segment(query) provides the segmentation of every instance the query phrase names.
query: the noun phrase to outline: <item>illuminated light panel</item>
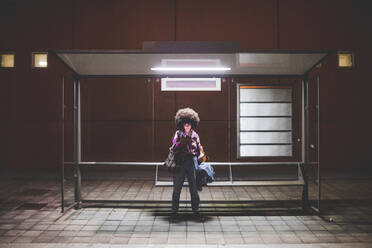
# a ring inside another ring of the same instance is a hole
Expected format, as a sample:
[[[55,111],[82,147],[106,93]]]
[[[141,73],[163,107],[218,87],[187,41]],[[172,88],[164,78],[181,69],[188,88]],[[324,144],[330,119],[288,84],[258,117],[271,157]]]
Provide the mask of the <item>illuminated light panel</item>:
[[[33,67],[40,68],[46,68],[48,65],[47,58],[47,54],[45,53],[34,53],[33,56]]]
[[[153,71],[227,71],[231,70],[231,68],[225,67],[154,67],[150,69]]]
[[[353,57],[353,53],[351,52],[339,52],[338,55],[338,66],[341,67],[353,67],[354,58]]]
[[[10,68],[14,67],[14,54],[2,54],[1,57],[1,67],[6,68]]]
[[[161,90],[164,91],[221,91],[221,79],[219,78],[162,78],[161,81]]]

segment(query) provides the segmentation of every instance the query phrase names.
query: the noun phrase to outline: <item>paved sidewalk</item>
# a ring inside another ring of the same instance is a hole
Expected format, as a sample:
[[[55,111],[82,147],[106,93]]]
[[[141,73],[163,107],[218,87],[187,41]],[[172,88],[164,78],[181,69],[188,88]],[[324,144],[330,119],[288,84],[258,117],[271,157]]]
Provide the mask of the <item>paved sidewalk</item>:
[[[301,187],[205,187],[200,195],[202,200],[242,200],[248,202],[237,204],[203,204],[201,209],[204,219],[195,219],[189,211],[189,204],[182,204],[181,213],[175,222],[169,219],[169,205],[144,204],[136,205],[130,204],[114,205],[90,205],[90,207],[77,210],[72,209],[62,216],[60,212],[60,184],[58,180],[40,179],[2,179],[0,183],[0,247],[141,247],[148,245],[155,247],[218,247],[372,247],[372,181],[368,178],[342,178],[324,179],[323,186],[322,216],[309,213],[303,213],[300,208]],[[118,180],[112,179],[100,180],[83,180],[82,187],[83,199],[142,200],[170,200],[172,188],[167,187],[155,187],[152,180]],[[66,196],[72,200],[72,184],[66,183],[67,189]],[[184,187],[181,197],[182,200],[189,200],[188,188]],[[313,199],[316,193],[311,189],[310,194]],[[292,207],[284,210],[281,206]],[[271,210],[267,207],[279,207]]]

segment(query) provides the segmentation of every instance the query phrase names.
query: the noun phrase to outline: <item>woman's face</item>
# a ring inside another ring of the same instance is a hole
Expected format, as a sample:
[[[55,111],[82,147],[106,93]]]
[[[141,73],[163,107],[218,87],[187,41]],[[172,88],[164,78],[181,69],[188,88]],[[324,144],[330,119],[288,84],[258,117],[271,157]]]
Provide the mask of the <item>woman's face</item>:
[[[185,123],[183,126],[185,131],[188,133],[189,132],[191,128],[191,124],[189,123]]]

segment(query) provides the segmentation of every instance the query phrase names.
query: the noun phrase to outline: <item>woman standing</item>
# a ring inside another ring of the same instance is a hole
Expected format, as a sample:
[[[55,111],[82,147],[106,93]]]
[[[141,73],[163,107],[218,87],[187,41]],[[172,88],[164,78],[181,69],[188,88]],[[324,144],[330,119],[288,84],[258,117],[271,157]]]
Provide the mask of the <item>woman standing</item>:
[[[185,178],[186,176],[188,180],[192,204],[192,210],[195,214],[199,214],[199,196],[197,191],[195,166],[197,165],[197,159],[200,155],[202,148],[199,137],[195,130],[200,120],[197,112],[190,108],[178,109],[175,117],[175,121],[178,129],[173,137],[173,141],[172,148],[175,153],[176,167],[173,171],[173,184],[172,207],[172,214],[174,215],[178,212],[180,195]]]

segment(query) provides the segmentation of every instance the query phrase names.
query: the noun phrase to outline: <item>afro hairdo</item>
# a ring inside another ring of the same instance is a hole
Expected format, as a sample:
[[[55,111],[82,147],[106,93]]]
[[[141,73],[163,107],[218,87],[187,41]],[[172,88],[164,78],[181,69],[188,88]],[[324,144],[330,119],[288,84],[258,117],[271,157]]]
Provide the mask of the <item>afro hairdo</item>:
[[[193,129],[195,129],[199,123],[200,121],[199,114],[192,109],[190,108],[184,108],[178,110],[175,116],[175,122],[177,126],[180,130],[183,130],[183,125],[186,123],[190,123]]]

